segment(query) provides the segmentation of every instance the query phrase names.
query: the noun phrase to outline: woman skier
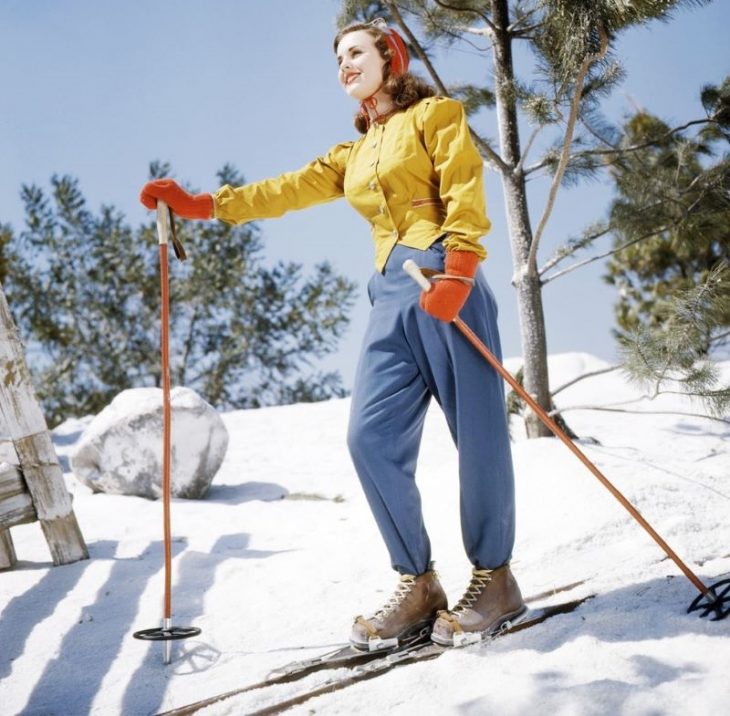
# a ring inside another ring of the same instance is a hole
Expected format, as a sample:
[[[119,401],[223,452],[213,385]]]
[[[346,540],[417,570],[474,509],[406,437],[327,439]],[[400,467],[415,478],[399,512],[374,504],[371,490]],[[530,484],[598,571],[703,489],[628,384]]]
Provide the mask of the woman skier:
[[[141,202],[152,210],[160,198],[179,216],[189,219],[215,219],[234,224],[274,217],[344,196],[371,225],[376,270],[367,287],[371,308],[352,394],[348,446],[360,481],[400,581],[391,599],[369,617],[356,617],[350,639],[355,648],[370,650],[402,645],[429,630],[433,641],[450,646],[483,637],[526,609],[509,565],[514,541],[514,483],[502,381],[449,323],[459,314],[501,360],[495,299],[478,265],[487,253],[478,241],[491,227],[485,213],[483,162],[471,139],[462,104],[436,95],[431,87],[408,71],[408,51],[401,37],[380,20],[367,24],[354,24],[339,32],[334,43],[342,88],[361,105],[354,124],[363,137],[335,146],[302,169],[239,187],[224,186],[213,194],[190,195],[170,179],[153,180],[142,187]],[[458,450],[462,536],[467,555],[473,565],[472,578],[462,598],[452,610],[432,566],[430,544],[423,519],[415,469],[424,420],[431,395],[439,402]],[[407,258],[435,274],[430,292],[422,292],[401,267]]]

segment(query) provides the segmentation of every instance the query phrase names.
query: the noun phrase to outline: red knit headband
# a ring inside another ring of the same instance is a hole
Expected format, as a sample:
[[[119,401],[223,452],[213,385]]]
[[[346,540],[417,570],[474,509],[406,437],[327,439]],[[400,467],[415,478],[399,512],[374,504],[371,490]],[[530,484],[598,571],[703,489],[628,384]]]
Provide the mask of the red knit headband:
[[[391,54],[391,64],[390,66],[391,74],[396,77],[406,73],[409,65],[409,55],[407,47],[404,41],[397,31],[388,27],[383,18],[378,18],[370,24],[380,30],[384,33],[386,43]]]
[[[394,30],[390,29],[385,36],[386,42],[391,52],[391,73],[396,77],[406,73],[409,65],[409,55],[405,43],[399,34]]]

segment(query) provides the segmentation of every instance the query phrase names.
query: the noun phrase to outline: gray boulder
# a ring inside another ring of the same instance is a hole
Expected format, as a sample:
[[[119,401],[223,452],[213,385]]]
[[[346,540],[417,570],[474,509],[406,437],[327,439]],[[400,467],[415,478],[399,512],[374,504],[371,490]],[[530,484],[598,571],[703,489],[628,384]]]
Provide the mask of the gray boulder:
[[[112,494],[133,495],[155,499],[162,496],[162,391],[156,387],[124,390],[88,424],[71,456],[70,463],[73,474],[93,491]],[[207,491],[224,458],[228,443],[228,432],[221,418],[212,406],[190,389],[178,387],[171,391],[172,428],[171,469],[171,493],[173,497],[202,498]]]

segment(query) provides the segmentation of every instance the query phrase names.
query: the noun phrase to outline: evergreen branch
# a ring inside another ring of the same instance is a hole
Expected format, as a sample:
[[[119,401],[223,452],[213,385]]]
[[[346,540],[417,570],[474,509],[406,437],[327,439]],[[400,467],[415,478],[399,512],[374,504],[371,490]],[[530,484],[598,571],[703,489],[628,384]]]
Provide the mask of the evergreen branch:
[[[638,144],[631,145],[627,147],[619,147],[600,135],[581,117],[581,124],[597,139],[608,147],[607,149],[585,149],[570,155],[568,162],[573,162],[580,159],[593,156],[614,156],[616,161],[623,155],[635,152],[653,146],[690,127],[697,124],[719,124],[715,119],[709,119],[693,120],[682,125],[669,130],[662,135]],[[548,156],[525,169],[525,175],[529,175],[546,167],[551,163],[551,157]],[[607,162],[608,166],[615,162]]]
[[[617,151],[619,151],[619,147],[608,139],[601,135],[587,120],[585,116],[581,116],[580,121],[583,127],[596,139],[601,142],[605,145],[613,148]]]
[[[438,28],[438,32],[455,40],[466,44],[480,54],[488,52],[492,46],[480,47],[469,39],[465,38],[460,32],[470,33],[471,29],[466,27],[444,25],[441,21],[437,14],[433,12],[431,7],[426,4],[424,0],[419,3],[419,10],[424,16],[421,20],[421,24],[428,27]],[[474,32],[480,37],[488,36],[488,32]],[[433,30],[431,34],[437,34]]]
[[[462,7],[454,7],[440,0],[435,0],[435,3],[444,9],[453,11],[459,13],[466,12],[470,12],[476,15],[481,19],[482,19],[487,26],[490,32],[495,32],[496,28],[492,22],[488,15],[482,13],[474,8]],[[385,0],[388,5],[388,0]]]
[[[539,7],[534,7],[528,11],[518,20],[508,26],[507,31],[509,33],[515,35],[531,31],[540,27],[543,23],[537,23],[530,26],[520,28],[520,25],[528,20],[533,15],[539,11]]]
[[[553,280],[584,266],[620,252],[633,245],[651,238],[674,227],[679,220],[674,224],[657,228],[640,237],[631,240],[611,250],[601,254],[596,255],[572,265],[545,278],[541,278],[542,285],[546,284]]]
[[[441,96],[450,97],[450,94],[420,43],[404,20],[394,0],[383,0],[393,18],[410,42],[419,58],[425,65]],[[509,168],[502,159],[477,133],[473,128],[469,125],[470,135],[481,152],[496,169],[504,174]]]
[[[682,416],[702,418],[722,423],[726,425],[730,425],[730,420],[700,413],[693,413],[681,411],[656,411],[636,410],[608,407],[585,405],[576,405],[574,406],[562,407],[558,410],[551,411],[549,414],[551,417],[555,414],[575,410],[588,410],[608,412],[629,413],[644,415],[678,415]]]
[[[585,373],[569,381],[550,392],[553,397],[563,390],[587,378],[592,377],[614,371],[622,367],[621,363],[609,367]]]
[[[597,137],[608,145],[611,149],[597,149],[583,150],[570,156],[571,161],[576,158],[590,156],[609,156],[619,154],[624,155],[654,146],[669,139],[672,135],[685,130],[693,125],[702,124],[719,124],[715,119],[703,119],[693,120],[667,131],[664,134],[641,143],[636,144],[625,147],[617,147],[601,137]]]
[[[536,254],[542,234],[552,212],[561,181],[569,160],[569,155],[586,77],[592,64],[603,59],[608,51],[608,37],[603,26],[599,26],[601,41],[601,47],[598,53],[586,56],[582,62],[575,83],[575,90],[565,134],[565,138],[558,167],[551,185],[548,201],[531,243],[529,253],[526,264],[528,268],[536,266]]]
[[[725,339],[726,338],[730,337],[730,331],[726,331],[725,333],[722,333],[711,338],[711,342],[713,343],[717,343]]]

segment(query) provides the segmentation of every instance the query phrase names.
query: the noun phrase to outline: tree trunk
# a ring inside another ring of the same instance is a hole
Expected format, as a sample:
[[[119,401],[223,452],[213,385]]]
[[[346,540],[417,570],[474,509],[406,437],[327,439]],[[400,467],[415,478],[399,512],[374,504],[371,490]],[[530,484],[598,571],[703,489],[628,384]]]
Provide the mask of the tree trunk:
[[[524,387],[544,410],[550,411],[550,401],[545,328],[540,279],[535,261],[528,265],[529,252],[533,236],[527,206],[525,179],[519,165],[521,156],[511,42],[508,0],[491,0],[493,22],[495,26],[493,46],[495,78],[495,92],[501,156],[506,166],[502,171],[502,180],[514,266],[513,283],[517,289],[524,367]],[[553,433],[529,410],[525,417],[528,438],[547,437]]]

